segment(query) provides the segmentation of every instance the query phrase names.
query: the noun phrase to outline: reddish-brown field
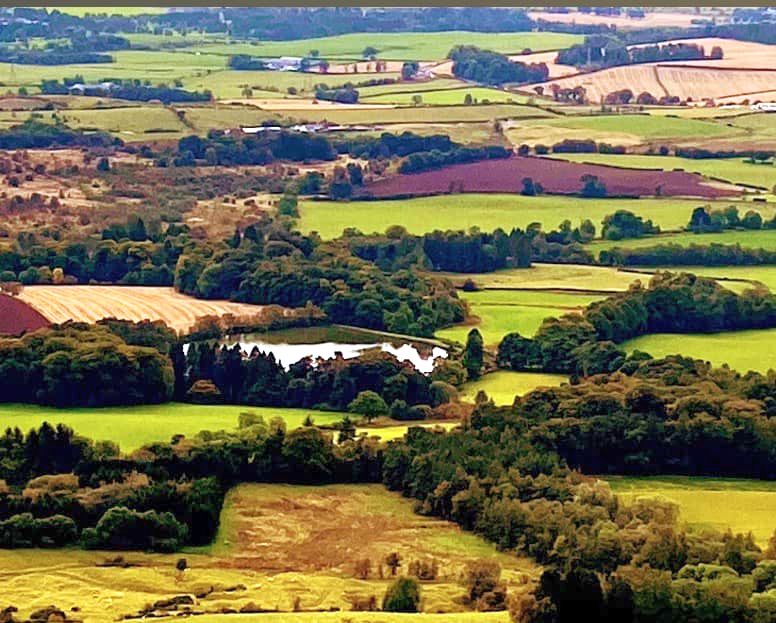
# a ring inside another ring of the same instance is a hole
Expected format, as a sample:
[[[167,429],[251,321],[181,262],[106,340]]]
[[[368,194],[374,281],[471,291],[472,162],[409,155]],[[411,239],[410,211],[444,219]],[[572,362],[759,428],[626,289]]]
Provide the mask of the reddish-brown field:
[[[23,333],[33,331],[49,325],[49,321],[39,312],[28,304],[14,297],[3,294],[0,294],[0,334],[5,335],[19,335]]]
[[[407,195],[431,195],[451,192],[494,193],[519,193],[523,187],[522,180],[528,177],[541,184],[545,192],[556,194],[573,194],[579,192],[583,184],[580,178],[588,174],[597,176],[605,185],[609,196],[692,196],[712,198],[736,195],[738,191],[734,188],[707,182],[700,175],[677,171],[625,169],[607,166],[567,162],[545,158],[515,156],[507,159],[483,161],[449,166],[441,169],[390,177],[369,184],[364,188],[363,195],[377,198]]]

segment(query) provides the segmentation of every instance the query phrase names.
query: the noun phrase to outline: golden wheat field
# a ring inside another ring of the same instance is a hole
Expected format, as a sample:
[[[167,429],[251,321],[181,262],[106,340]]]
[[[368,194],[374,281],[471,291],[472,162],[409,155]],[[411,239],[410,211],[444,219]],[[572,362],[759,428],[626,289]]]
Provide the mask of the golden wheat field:
[[[26,286],[19,297],[39,311],[52,322],[61,323],[70,320],[92,322],[109,317],[133,321],[150,320],[161,320],[176,331],[185,332],[193,326],[197,319],[204,316],[232,314],[236,316],[254,315],[264,310],[263,306],[223,301],[211,301],[193,298],[179,293],[170,287],[132,286],[43,286]]]
[[[659,98],[665,95],[677,96],[681,99],[703,100],[772,90],[776,80],[776,70],[693,66],[686,64],[676,65],[663,63],[634,65],[615,67],[589,73],[555,79],[540,84],[523,87],[527,90],[540,86],[548,93],[554,83],[563,88],[584,87],[590,102],[598,102],[608,94],[616,90],[629,89],[635,94],[646,91]]]

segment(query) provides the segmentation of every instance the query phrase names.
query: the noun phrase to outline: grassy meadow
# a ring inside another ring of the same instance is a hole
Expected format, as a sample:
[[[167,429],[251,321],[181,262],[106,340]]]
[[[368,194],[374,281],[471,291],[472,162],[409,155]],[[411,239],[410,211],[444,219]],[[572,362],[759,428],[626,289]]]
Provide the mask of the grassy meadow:
[[[776,370],[776,352],[773,347],[776,336],[776,329],[736,331],[710,334],[654,334],[642,336],[625,342],[622,346],[628,351],[639,350],[644,351],[657,358],[669,355],[678,354],[708,361],[717,366],[726,365],[743,373],[750,370],[766,372],[770,369]]]
[[[619,155],[601,154],[561,154],[553,156],[565,160],[640,169],[661,169],[668,171],[680,169],[688,172],[721,179],[734,183],[738,183],[761,187],[769,191],[776,185],[776,164],[752,164],[744,158],[704,159],[694,159],[671,156],[638,155],[626,154]]]
[[[565,220],[569,220],[575,225],[588,218],[600,229],[603,218],[619,209],[626,209],[651,220],[665,230],[680,229],[688,223],[693,209],[699,206],[699,200],[662,198],[652,199],[583,199],[567,196],[549,196],[527,197],[523,195],[467,193],[393,200],[336,202],[322,201],[300,201],[300,229],[306,233],[316,231],[325,239],[336,238],[345,228],[353,227],[365,233],[383,232],[392,225],[403,225],[410,233],[421,234],[438,229],[465,230],[475,226],[486,232],[501,227],[508,231],[514,227],[524,228],[535,221],[541,223],[544,230],[556,228]],[[402,109],[433,112],[433,108]],[[718,203],[723,207],[736,202],[727,201]],[[774,208],[768,207],[766,214],[772,213]]]
[[[198,46],[198,50],[204,53],[231,55],[236,53],[262,57],[293,56],[306,56],[312,50],[318,50],[320,57],[332,60],[363,60],[363,51],[368,45],[378,50],[377,57],[382,60],[413,61],[440,61],[445,59],[452,48],[457,45],[473,45],[504,53],[518,54],[527,48],[536,51],[561,49],[582,41],[583,36],[560,33],[539,32],[489,33],[461,31],[436,32],[364,33],[355,33],[325,37],[287,41],[266,41],[255,44],[234,42]]]
[[[462,400],[473,403],[478,392],[483,391],[493,400],[496,405],[512,405],[516,396],[521,396],[539,387],[547,387],[558,386],[569,380],[565,375],[528,372],[517,372],[500,370],[483,375],[479,380],[467,382],[463,387],[461,393]]]
[[[712,528],[724,531],[729,528],[734,532],[752,532],[759,545],[765,546],[776,528],[776,483],[770,481],[676,476],[636,477],[619,477],[605,476],[611,487],[626,503],[638,498],[663,498],[678,504],[680,511],[680,521],[692,529]]]
[[[535,263],[529,268],[505,269],[483,274],[438,273],[448,278],[459,287],[467,280],[471,280],[480,288],[488,290],[526,290],[537,291],[532,294],[524,294],[522,299],[513,299],[518,294],[500,295],[509,298],[505,302],[509,299],[525,304],[535,304],[541,306],[557,306],[555,302],[562,301],[559,306],[577,306],[567,304],[576,299],[557,298],[554,293],[540,292],[548,290],[570,291],[570,296],[587,293],[603,293],[624,291],[636,280],[648,280],[651,276],[616,268],[576,264],[549,264]],[[494,303],[496,294],[489,293],[490,300]]]
[[[342,419],[342,413],[301,409],[223,405],[211,406],[180,403],[169,403],[160,405],[144,405],[128,407],[59,409],[34,405],[0,404],[0,429],[4,431],[8,427],[18,427],[25,432],[45,421],[53,425],[62,423],[74,429],[77,433],[94,440],[110,440],[116,442],[123,452],[129,452],[145,444],[157,441],[168,441],[176,434],[192,436],[203,430],[215,431],[237,429],[239,413],[249,412],[262,416],[268,421],[274,417],[282,418],[289,429],[299,428],[309,415],[317,425],[334,424]]]
[[[470,314],[476,318],[475,323],[459,325],[437,331],[436,335],[440,338],[465,343],[468,332],[475,327],[482,333],[486,345],[496,345],[507,334],[515,331],[525,336],[532,336],[545,319],[577,311],[590,303],[604,297],[597,295],[575,294],[554,292],[515,290],[483,290],[475,292],[459,291],[459,296],[469,304]]]
[[[550,120],[534,121],[530,120],[511,124],[507,134],[510,140],[517,145],[524,143],[531,145],[540,144],[550,145],[564,139],[592,139],[598,142],[608,142],[613,144],[634,145],[656,141],[673,139],[679,141],[702,139],[725,138],[738,135],[746,135],[747,130],[743,128],[734,128],[710,120],[686,119],[659,116],[630,114],[626,115],[600,115],[591,115],[565,116]]]
[[[489,103],[505,102],[524,103],[529,99],[525,96],[498,89],[480,87],[461,88],[447,88],[435,91],[429,90],[396,92],[370,96],[371,97],[361,97],[360,101],[366,103],[380,103],[406,105],[414,104],[414,97],[421,97],[420,104],[425,105],[441,106],[458,105],[463,104],[466,97],[470,95],[474,103]],[[408,89],[412,86],[407,84]]]
[[[351,620],[392,623],[411,619],[370,612],[368,620],[349,613],[351,597],[375,595],[380,600],[391,580],[389,574],[380,580],[375,564],[391,551],[400,552],[404,566],[415,559],[436,559],[441,577],[422,586],[424,612],[451,613],[430,620],[486,623],[508,621],[506,613],[482,616],[467,612],[458,601],[464,590],[457,579],[467,561],[492,557],[503,566],[503,576],[513,594],[526,589],[528,578],[535,577],[539,570],[530,561],[496,551],[494,546],[448,522],[414,514],[412,502],[378,485],[342,485],[311,487],[249,484],[237,487],[227,494],[217,538],[211,546],[168,555],[131,552],[123,554],[130,567],[101,566],[116,553],[70,549],[46,550],[0,550],[0,574],[5,602],[20,606],[19,617],[53,603],[67,612],[76,607],[82,620],[105,622],[131,616],[152,602],[182,594],[200,594],[192,610],[204,620],[221,621],[224,608],[237,612],[249,604],[277,613],[261,614],[261,621],[342,622]],[[354,560],[369,556],[374,562],[372,574],[365,581],[354,577]],[[184,574],[176,574],[175,563],[183,554],[189,565]],[[298,597],[301,612],[290,614]],[[335,607],[344,612],[320,614]],[[259,616],[241,615],[243,621]]]
[[[652,236],[636,239],[629,239],[617,241],[605,240],[596,240],[588,244],[587,248],[592,252],[596,252],[617,247],[634,249],[650,247],[663,244],[676,244],[681,246],[719,244],[732,245],[738,244],[747,248],[761,248],[769,250],[776,250],[776,230],[729,230],[716,233],[695,234],[691,232],[669,233],[658,236]],[[772,217],[774,209],[772,204],[766,205],[754,205],[750,204],[745,208],[739,205],[739,212],[743,214],[749,209],[754,209],[762,215],[764,219]]]

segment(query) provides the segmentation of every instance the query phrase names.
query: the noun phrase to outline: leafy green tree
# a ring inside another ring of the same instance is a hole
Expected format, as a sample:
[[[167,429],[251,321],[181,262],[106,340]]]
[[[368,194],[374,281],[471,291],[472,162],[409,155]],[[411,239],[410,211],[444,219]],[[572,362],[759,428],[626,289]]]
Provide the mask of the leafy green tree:
[[[421,600],[420,589],[419,583],[413,578],[398,578],[395,582],[390,585],[387,590],[383,600],[383,610],[387,612],[397,612],[410,613],[419,612]]]
[[[370,390],[366,390],[359,393],[353,401],[347,406],[350,412],[361,414],[369,421],[377,417],[387,414],[389,410],[385,400],[378,394],[374,391]]]
[[[469,379],[476,379],[480,377],[484,363],[484,342],[479,330],[475,328],[468,333],[462,361],[463,365],[466,370]]]

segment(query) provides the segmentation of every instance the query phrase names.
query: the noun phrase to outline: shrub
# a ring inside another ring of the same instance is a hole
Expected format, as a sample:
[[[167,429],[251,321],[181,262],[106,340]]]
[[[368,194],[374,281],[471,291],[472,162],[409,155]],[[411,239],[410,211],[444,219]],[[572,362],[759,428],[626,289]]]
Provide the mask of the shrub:
[[[410,578],[399,578],[389,586],[383,600],[383,610],[389,612],[399,612],[410,613],[419,612],[420,602],[420,588],[417,580]]]
[[[104,513],[95,527],[85,529],[82,536],[85,547],[89,548],[118,549],[122,550],[139,549],[167,552],[175,551],[184,543],[188,531],[186,526],[178,522],[170,512],[161,513],[154,511],[140,512],[123,507],[112,507]]]

